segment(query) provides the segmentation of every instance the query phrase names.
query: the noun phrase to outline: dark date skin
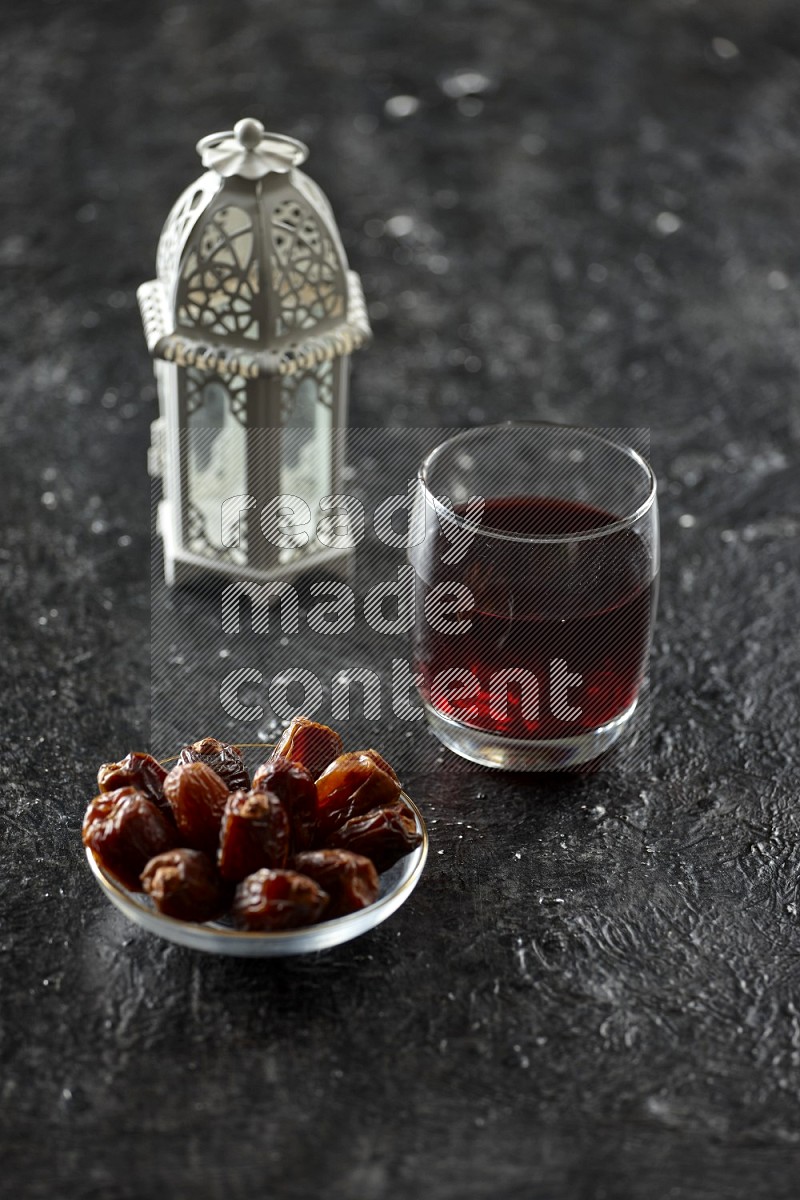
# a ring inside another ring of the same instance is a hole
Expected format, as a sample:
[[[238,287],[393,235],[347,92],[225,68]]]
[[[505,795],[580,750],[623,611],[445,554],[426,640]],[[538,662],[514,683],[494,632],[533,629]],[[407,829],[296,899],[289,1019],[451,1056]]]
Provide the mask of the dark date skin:
[[[204,762],[214,770],[226,784],[230,791],[250,789],[250,779],[241,755],[236,747],[212,737],[206,737],[190,745],[184,746],[178,758],[178,763]]]
[[[335,758],[342,753],[343,746],[342,740],[338,733],[326,726],[312,721],[305,717],[299,716],[294,719],[284,732],[273,752],[273,758],[287,758],[291,761],[298,762],[307,769],[312,778],[316,779]]]
[[[394,769],[387,761],[377,750],[371,748],[361,752],[371,759],[387,774],[392,778],[397,781],[398,777]]]
[[[352,818],[384,805],[390,804],[397,800],[400,794],[400,785],[396,777],[384,770],[369,752],[356,752],[340,755],[323,773],[317,780],[318,820],[322,840],[326,840],[331,832]]]
[[[142,792],[132,787],[124,787],[113,792],[101,794],[93,799],[85,813],[82,830],[83,843],[91,850],[104,870],[132,892],[141,890],[140,875],[148,861],[155,856],[176,846],[177,841],[175,828],[160,809]]]
[[[219,871],[224,879],[238,882],[262,868],[284,868],[287,862],[290,849],[290,822],[286,810],[275,794],[265,791],[233,792],[227,800],[222,818],[218,859]]]
[[[230,900],[230,890],[223,883],[210,859],[200,851],[187,848],[178,848],[155,856],[149,861],[141,874],[141,886],[161,913],[182,921],[205,922],[222,915]]]
[[[231,914],[236,924],[242,928],[255,931],[276,931],[304,927],[316,923],[323,915],[329,903],[329,896],[313,879],[294,871],[262,869],[243,880],[236,889]]]
[[[293,868],[317,882],[329,894],[330,902],[325,914],[327,920],[365,909],[377,900],[379,893],[379,879],[375,866],[369,858],[341,849],[320,849],[298,853],[293,860]]]
[[[225,805],[230,794],[226,784],[214,770],[203,761],[193,761],[188,763],[179,763],[170,770],[164,782],[164,792],[177,826],[182,841],[191,848],[203,851],[214,859],[218,848],[220,828]]]
[[[377,902],[380,874],[422,842],[412,810],[403,802],[400,782],[392,767],[375,748],[343,754],[341,737],[330,728],[301,716],[292,721],[268,760],[256,770],[252,784],[238,748],[215,738],[204,738],[184,747],[169,773],[149,753],[131,752],[119,762],[103,764],[97,776],[100,793],[87,808],[82,839],[106,872],[131,891],[146,890],[160,912],[180,920],[205,922],[227,911],[240,928],[266,931],[296,928],[357,912]]]
[[[303,766],[285,757],[273,757],[258,767],[253,777],[253,791],[266,790],[277,796],[288,813],[291,829],[292,850],[296,852],[309,848],[314,842],[317,831],[317,792],[313,778]]]
[[[130,752],[120,762],[103,764],[99,769],[97,779],[99,789],[101,793],[109,793],[124,787],[132,787],[143,793],[157,805],[166,806],[163,790],[163,783],[167,772],[152,755],[142,752]]]
[[[328,844],[368,857],[373,862],[378,873],[382,873],[416,848],[422,841],[413,813],[402,800],[391,805],[383,806],[361,815],[352,818],[332,833]]]

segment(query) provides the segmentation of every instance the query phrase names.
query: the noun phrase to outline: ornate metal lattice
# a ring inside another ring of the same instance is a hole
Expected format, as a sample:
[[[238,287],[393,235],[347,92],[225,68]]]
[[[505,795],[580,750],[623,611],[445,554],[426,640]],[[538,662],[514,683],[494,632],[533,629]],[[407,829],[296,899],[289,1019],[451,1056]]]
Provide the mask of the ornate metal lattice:
[[[171,210],[163,229],[158,245],[156,269],[158,278],[172,294],[178,274],[181,253],[191,227],[208,205],[212,198],[220,190],[220,180],[210,172],[199,179],[182,193]]]
[[[277,205],[272,215],[273,253],[271,261],[273,290],[277,301],[276,332],[278,336],[312,329],[323,320],[340,318],[345,314],[342,281],[342,266],[332,241],[308,207],[296,199],[287,199]]]
[[[255,241],[251,217],[242,209],[234,204],[217,209],[211,216],[202,231],[198,246],[189,252],[184,263],[178,288],[177,317],[179,323],[211,334],[259,339],[260,329],[255,304],[259,289],[258,261],[254,255]]]
[[[203,407],[209,387],[217,391],[221,388],[225,391],[231,413],[243,427],[247,428],[247,381],[240,376],[231,376],[223,377],[209,374],[194,367],[186,367],[185,372],[185,400],[187,417],[191,417]]]
[[[306,380],[313,381],[316,401],[330,410],[333,406],[333,364],[329,361],[323,361],[312,368],[295,374],[285,380],[281,389],[281,411],[283,420],[288,421],[295,415],[294,411],[298,395],[307,394],[307,388],[302,388]],[[305,414],[311,424],[312,413]]]
[[[214,560],[219,560],[239,566],[247,564],[247,513],[239,513],[240,531],[237,545],[228,546],[213,543],[208,534],[205,516],[199,508],[190,501],[187,504],[186,515],[187,523],[186,538],[187,546],[192,552]]]

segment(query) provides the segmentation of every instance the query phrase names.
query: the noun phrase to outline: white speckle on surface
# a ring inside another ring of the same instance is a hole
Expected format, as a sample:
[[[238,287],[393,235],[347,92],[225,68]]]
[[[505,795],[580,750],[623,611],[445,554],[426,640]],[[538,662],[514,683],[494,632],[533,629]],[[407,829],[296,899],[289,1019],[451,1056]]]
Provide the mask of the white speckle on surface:
[[[101,518],[95,518],[91,523],[90,529],[93,534],[102,534],[106,532],[108,527],[107,522]]]
[[[520,144],[523,150],[528,154],[535,157],[541,154],[547,147],[547,141],[541,134],[534,132],[524,134],[521,139]]]
[[[385,224],[385,231],[391,236],[397,238],[402,238],[407,236],[413,231],[415,224],[414,218],[408,214],[396,214],[388,219]]]
[[[667,236],[676,232],[682,227],[682,220],[677,214],[667,211],[663,211],[656,216],[655,223],[656,229],[661,234]]]
[[[383,320],[389,315],[389,306],[382,301],[374,301],[369,306],[369,315],[372,320]]]
[[[384,106],[384,110],[387,116],[396,119],[403,119],[409,117],[418,111],[420,104],[418,98],[407,94],[400,94],[387,99]]]
[[[724,37],[716,37],[712,39],[711,46],[714,53],[717,57],[725,61],[729,61],[738,57],[740,53],[739,48],[730,40]]]
[[[444,94],[451,98],[456,99],[469,96],[474,96],[487,90],[491,85],[491,79],[482,72],[472,69],[463,69],[443,78],[440,82],[440,87]]]
[[[125,548],[132,544],[132,538],[126,534],[122,534],[117,540],[118,546]]]
[[[767,276],[767,284],[773,290],[779,291],[787,289],[790,285],[790,281],[787,275],[782,270],[771,270]]]
[[[601,283],[607,279],[608,275],[608,270],[603,264],[597,263],[590,263],[587,269],[587,276],[592,282]]]
[[[41,502],[44,507],[51,510],[55,509],[58,503],[56,495],[51,491],[46,491],[41,496]]]
[[[450,263],[449,259],[445,256],[440,254],[433,254],[428,258],[427,263],[429,269],[433,274],[442,275],[449,271]]]
[[[737,539],[737,535],[736,531],[730,529],[721,530],[720,539],[725,543],[734,543]]]
[[[697,522],[696,517],[688,513],[684,513],[679,516],[678,523],[681,528],[691,528],[695,526]]]
[[[224,648],[219,651],[219,657],[223,659],[230,657],[230,649]]]

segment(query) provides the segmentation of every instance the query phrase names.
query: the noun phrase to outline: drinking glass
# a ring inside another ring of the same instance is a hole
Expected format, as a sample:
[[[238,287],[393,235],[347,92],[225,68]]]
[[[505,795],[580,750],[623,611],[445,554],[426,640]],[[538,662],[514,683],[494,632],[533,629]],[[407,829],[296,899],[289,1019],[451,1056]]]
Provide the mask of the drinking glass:
[[[659,543],[655,476],[647,462],[630,446],[591,429],[545,423],[509,422],[462,432],[436,447],[420,467],[415,515],[416,535],[408,553],[415,572],[416,613],[413,640],[413,666],[428,722],[440,740],[461,756],[484,765],[520,770],[559,770],[588,762],[614,745],[632,719],[646,671],[657,595]]]

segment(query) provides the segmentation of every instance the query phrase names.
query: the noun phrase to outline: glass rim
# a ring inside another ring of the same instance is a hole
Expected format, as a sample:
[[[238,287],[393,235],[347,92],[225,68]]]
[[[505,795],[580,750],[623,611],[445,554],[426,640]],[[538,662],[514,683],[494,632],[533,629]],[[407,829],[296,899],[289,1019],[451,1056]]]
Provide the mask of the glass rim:
[[[647,460],[631,446],[616,442],[595,432],[590,427],[552,422],[517,420],[510,419],[493,425],[477,426],[463,430],[441,442],[428,453],[419,467],[417,478],[426,496],[436,511],[458,525],[474,527],[477,533],[499,540],[526,544],[545,543],[555,544],[598,539],[629,528],[648,513],[655,503],[657,492],[657,480],[652,468]],[[459,442],[479,434],[496,433],[512,429],[569,431],[581,434],[589,439],[626,456],[642,469],[648,482],[648,491],[645,499],[634,511],[600,528],[581,530],[568,533],[534,534],[515,533],[482,525],[476,527],[464,517],[441,503],[433,492],[428,478],[437,457],[448,448]]]

